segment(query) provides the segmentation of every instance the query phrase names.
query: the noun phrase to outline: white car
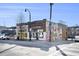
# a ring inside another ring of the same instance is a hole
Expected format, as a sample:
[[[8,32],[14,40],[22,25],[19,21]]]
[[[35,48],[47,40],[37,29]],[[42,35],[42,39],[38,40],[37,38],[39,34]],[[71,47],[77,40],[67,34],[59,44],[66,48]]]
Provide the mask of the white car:
[[[79,41],[79,36],[75,36],[75,40],[74,38],[75,41]]]
[[[76,39],[79,39],[79,36],[75,36]]]
[[[5,36],[5,34],[1,34],[3,35],[0,35],[0,39],[3,40],[7,40],[5,39],[9,40],[8,36]]]

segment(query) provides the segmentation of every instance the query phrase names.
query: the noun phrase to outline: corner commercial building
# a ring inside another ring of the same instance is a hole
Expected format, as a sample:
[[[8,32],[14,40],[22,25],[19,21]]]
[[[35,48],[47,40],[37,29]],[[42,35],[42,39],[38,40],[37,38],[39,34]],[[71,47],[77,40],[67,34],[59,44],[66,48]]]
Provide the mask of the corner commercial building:
[[[30,28],[31,28],[31,38],[32,40],[36,40],[37,39],[36,37],[38,36],[38,40],[46,40],[46,41],[49,41],[49,37],[50,37],[49,24],[50,22],[45,19],[42,20],[34,21],[30,23]],[[16,30],[16,34],[21,40],[29,40],[29,22],[26,23],[18,23],[16,27],[17,30]],[[61,37],[60,34],[63,36],[62,31],[63,31],[64,24],[63,26],[62,25],[60,25],[58,23],[51,22],[51,41],[57,40],[56,39],[59,39],[59,38],[62,39],[63,38],[65,39],[66,37]],[[61,26],[61,27],[60,26]],[[65,28],[64,29],[65,29]],[[61,32],[61,33],[60,32]],[[37,35],[38,34],[38,35]]]

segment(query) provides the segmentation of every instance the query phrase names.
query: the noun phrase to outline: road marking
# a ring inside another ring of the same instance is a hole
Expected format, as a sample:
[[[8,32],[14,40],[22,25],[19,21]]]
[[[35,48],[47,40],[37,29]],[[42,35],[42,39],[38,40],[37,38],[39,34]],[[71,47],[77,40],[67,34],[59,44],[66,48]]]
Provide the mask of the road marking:
[[[6,49],[2,51],[0,51],[0,53],[2,53],[6,51],[16,47],[17,46],[13,46],[11,47]]]

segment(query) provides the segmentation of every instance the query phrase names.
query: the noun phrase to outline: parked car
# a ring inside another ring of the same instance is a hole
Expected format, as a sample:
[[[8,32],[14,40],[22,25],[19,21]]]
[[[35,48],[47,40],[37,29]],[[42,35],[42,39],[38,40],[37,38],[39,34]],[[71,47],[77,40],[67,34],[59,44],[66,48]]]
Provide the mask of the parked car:
[[[0,39],[3,40],[9,40],[9,37],[4,34],[2,34],[1,36],[0,34]]]
[[[68,36],[68,38],[70,38],[74,39],[76,37],[74,36]]]
[[[79,35],[76,35],[74,41],[76,41],[74,42],[79,41]]]
[[[67,40],[69,40],[73,41],[75,38],[75,36],[73,35],[71,35],[67,37]]]

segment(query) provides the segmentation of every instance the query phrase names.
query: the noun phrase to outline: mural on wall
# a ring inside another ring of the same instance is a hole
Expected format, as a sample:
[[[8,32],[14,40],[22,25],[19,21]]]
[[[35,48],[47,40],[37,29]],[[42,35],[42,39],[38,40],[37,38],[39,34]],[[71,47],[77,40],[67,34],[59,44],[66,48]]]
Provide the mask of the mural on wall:
[[[23,25],[23,27],[22,25],[20,30],[20,26],[17,26],[18,29],[16,33],[18,33],[19,40],[20,39],[27,39],[28,35],[27,36],[28,30],[28,26],[27,25]]]

